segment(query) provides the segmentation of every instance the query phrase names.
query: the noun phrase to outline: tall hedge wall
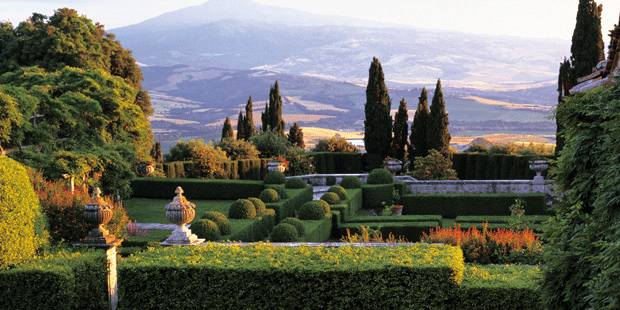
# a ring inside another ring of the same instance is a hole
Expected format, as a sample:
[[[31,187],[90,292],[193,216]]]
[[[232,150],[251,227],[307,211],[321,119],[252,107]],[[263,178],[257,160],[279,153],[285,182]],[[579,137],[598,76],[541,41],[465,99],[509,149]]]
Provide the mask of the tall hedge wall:
[[[309,156],[313,156],[314,160],[313,164],[315,167],[318,174],[336,174],[359,173],[363,173],[362,157],[362,153],[348,152],[313,152],[308,154]]]
[[[262,181],[233,180],[197,179],[177,179],[155,178],[137,178],[132,181],[133,197],[140,198],[170,199],[176,196],[175,191],[178,186],[182,187],[184,191],[184,196],[190,199],[198,199],[205,200],[210,199],[229,200],[244,199],[248,197],[258,197],[264,186]]]
[[[268,171],[267,166],[268,159],[243,159],[245,160],[230,161],[224,162],[223,167],[226,177],[233,180],[262,180]],[[184,178],[192,176],[193,162],[168,162],[161,164],[166,178]]]
[[[529,160],[535,156],[508,155],[500,154],[494,155],[483,153],[458,153],[452,155],[453,168],[457,173],[457,177],[461,180],[504,180],[515,179],[532,180],[536,173],[529,169]],[[550,159],[555,158],[552,156],[544,156]],[[542,173],[546,178],[547,171]]]

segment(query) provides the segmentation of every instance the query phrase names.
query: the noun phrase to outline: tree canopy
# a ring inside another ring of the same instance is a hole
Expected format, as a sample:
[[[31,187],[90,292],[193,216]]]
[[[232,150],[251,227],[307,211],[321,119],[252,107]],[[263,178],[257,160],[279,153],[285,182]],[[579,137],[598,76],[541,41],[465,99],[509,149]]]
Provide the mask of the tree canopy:
[[[398,111],[395,116],[393,127],[393,136],[392,149],[394,157],[398,159],[403,160],[405,156],[406,147],[408,143],[408,132],[409,128],[407,123],[408,119],[407,104],[404,97],[400,102]]]
[[[378,154],[384,157],[388,155],[390,151],[392,139],[392,119],[390,115],[391,102],[385,82],[382,67],[378,59],[374,56],[369,71],[369,77],[366,92],[365,117],[364,126],[365,127],[364,138],[365,147],[367,152],[373,154]]]
[[[428,153],[427,141],[428,119],[430,112],[428,106],[428,94],[426,89],[424,86],[419,97],[419,102],[415,113],[413,122],[411,126],[411,130],[410,141],[411,149],[409,153],[411,162],[413,162],[415,157],[425,157]]]
[[[447,152],[449,151],[451,136],[448,128],[449,120],[445,107],[445,103],[441,86],[441,81],[438,79],[435,90],[430,109],[427,131],[427,146],[429,150],[434,149],[441,153]]]

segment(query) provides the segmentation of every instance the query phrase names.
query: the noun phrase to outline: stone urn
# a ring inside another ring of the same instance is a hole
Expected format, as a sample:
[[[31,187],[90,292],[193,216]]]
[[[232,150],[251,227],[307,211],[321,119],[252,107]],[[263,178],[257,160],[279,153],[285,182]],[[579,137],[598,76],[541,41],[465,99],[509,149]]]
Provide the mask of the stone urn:
[[[267,163],[267,167],[268,171],[279,171],[283,173],[286,169],[286,166],[280,162],[278,161],[272,161],[274,162],[269,162]]]
[[[389,160],[384,163],[384,168],[392,173],[393,175],[402,170],[402,161],[398,160]]]
[[[543,178],[541,174],[544,171],[548,169],[548,163],[546,159],[534,159],[529,161],[529,168],[536,173],[534,180],[542,180]]]
[[[84,212],[83,215],[86,221],[97,226],[88,233],[88,237],[84,241],[85,243],[104,244],[111,243],[116,239],[114,235],[110,235],[108,231],[103,226],[111,220],[113,213],[113,209],[111,205],[107,204],[101,195],[101,190],[96,186],[93,191],[93,195],[91,199],[91,202],[83,207]]]
[[[172,232],[171,236],[161,243],[163,245],[197,245],[203,242],[206,239],[198,239],[198,237],[192,233],[190,229],[186,227],[186,224],[192,221],[195,216],[195,204],[191,203],[182,195],[183,191],[181,187],[177,187],[175,192],[177,195],[170,204],[165,206],[166,214],[166,218],[172,223],[177,225],[177,228]]]

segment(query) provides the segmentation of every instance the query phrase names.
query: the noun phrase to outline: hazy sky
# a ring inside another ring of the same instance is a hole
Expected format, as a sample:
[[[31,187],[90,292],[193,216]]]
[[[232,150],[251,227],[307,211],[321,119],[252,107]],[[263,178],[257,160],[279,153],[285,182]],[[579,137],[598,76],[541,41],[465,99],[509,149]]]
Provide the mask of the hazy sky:
[[[465,32],[526,37],[571,39],[579,0],[390,0],[386,1],[372,0],[315,0],[311,1],[285,0],[253,0],[259,3],[287,7],[318,14],[341,15],[379,21],[400,23],[422,28],[456,30]],[[0,3],[0,21],[9,21],[16,25],[30,16],[34,12],[51,16],[56,8],[70,7],[94,21],[103,24],[107,30],[118,27],[134,24],[167,12],[208,2],[204,0],[22,0],[18,1],[4,0]],[[608,42],[608,31],[619,21],[620,7],[620,0],[599,0],[596,2],[603,5],[602,31],[605,41]]]

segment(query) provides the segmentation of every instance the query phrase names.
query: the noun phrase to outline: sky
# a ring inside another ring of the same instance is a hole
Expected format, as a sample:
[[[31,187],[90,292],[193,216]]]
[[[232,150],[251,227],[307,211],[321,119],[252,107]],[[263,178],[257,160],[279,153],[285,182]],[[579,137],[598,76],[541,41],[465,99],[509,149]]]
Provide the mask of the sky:
[[[347,16],[383,22],[389,22],[403,24],[421,28],[447,30],[456,30],[461,32],[536,38],[554,38],[571,40],[579,0],[390,0],[312,0],[253,0],[259,3],[291,8],[317,14]],[[0,4],[0,21],[9,21],[15,25],[25,20],[34,12],[52,16],[56,8],[67,7],[76,9],[78,13],[104,25],[106,30],[134,24],[170,11],[207,2],[207,0],[21,0],[3,0]],[[608,32],[619,21],[620,0],[598,0],[597,4],[603,4],[602,29],[604,40],[608,43]]]

